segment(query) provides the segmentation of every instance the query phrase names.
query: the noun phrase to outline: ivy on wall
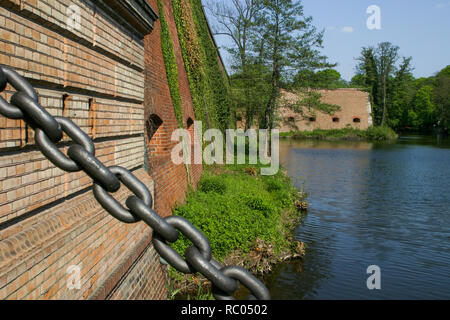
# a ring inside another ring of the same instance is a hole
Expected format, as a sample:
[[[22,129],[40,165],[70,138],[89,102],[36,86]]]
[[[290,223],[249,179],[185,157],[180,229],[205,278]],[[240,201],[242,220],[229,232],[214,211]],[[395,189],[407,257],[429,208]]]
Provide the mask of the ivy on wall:
[[[191,4],[194,21],[199,39],[200,47],[203,52],[203,59],[205,67],[206,75],[208,79],[210,93],[213,105],[214,105],[219,127],[223,130],[227,129],[230,121],[230,111],[231,102],[229,98],[229,92],[228,82],[223,72],[220,67],[218,49],[211,38],[211,36],[203,9],[201,0],[191,0]]]
[[[206,18],[203,12],[201,0],[172,0],[175,19],[184,62],[189,82],[194,107],[194,111],[197,119],[206,123],[206,127],[224,130],[228,128],[231,115],[228,82],[223,72],[220,67],[218,57],[218,50],[213,42],[209,33]]]
[[[183,129],[183,121],[182,106],[180,90],[178,78],[178,69],[174,50],[172,40],[170,33],[168,24],[165,18],[164,9],[162,4],[160,0],[158,0],[158,4],[161,27],[161,43],[163,55],[171,97],[174,108],[175,114],[179,127]]]

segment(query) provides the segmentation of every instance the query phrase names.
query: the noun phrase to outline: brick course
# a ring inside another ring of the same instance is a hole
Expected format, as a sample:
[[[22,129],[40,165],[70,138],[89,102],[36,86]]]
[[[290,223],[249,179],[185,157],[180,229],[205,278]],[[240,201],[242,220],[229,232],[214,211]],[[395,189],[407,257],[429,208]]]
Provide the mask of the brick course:
[[[177,124],[168,86],[161,48],[159,23],[155,22],[153,31],[141,40],[139,32],[110,16],[90,0],[10,0],[0,2],[0,63],[14,68],[37,88],[40,103],[53,115],[69,117],[94,139],[96,154],[107,166],[118,165],[131,169],[149,188],[154,196],[155,207],[162,216],[169,216],[174,205],[184,200],[189,181],[195,186],[202,173],[202,165],[176,166],[170,161],[170,152],[175,143],[171,141],[171,135]],[[143,223],[128,225],[119,222],[106,213],[92,196],[90,179],[83,173],[65,173],[46,160],[35,146],[33,131],[22,121],[0,118],[0,299],[166,299],[165,280],[166,274],[151,243],[151,230]],[[184,122],[186,129],[195,119],[192,102],[170,1],[164,0],[163,5],[170,29],[177,61]],[[81,14],[80,29],[68,28],[69,5],[76,5]],[[68,286],[72,266],[80,266],[81,290],[70,290]],[[113,196],[123,204],[129,193],[123,188]],[[154,133],[149,119],[159,119],[163,122]],[[1,95],[9,101],[14,90],[9,86]],[[142,167],[145,157],[148,161],[150,176]],[[148,0],[149,5],[157,12],[156,0]],[[67,144],[60,143],[61,150],[66,152]]]
[[[301,131],[312,131],[316,129],[342,129],[348,126],[359,129],[364,130],[368,129],[373,124],[372,120],[370,99],[368,93],[355,89],[338,89],[336,90],[319,90],[319,93],[322,94],[322,102],[341,106],[341,110],[337,111],[332,115],[317,111],[315,121],[310,121],[308,117],[313,117],[313,113],[306,112],[304,118],[289,109],[283,108],[280,109],[280,116],[283,121],[280,125],[280,132]],[[299,98],[295,94],[284,91],[282,97],[289,101],[297,101]],[[360,122],[356,123],[352,120],[356,118],[360,119]],[[338,122],[334,122],[333,118],[337,118]],[[296,121],[289,121],[290,118]]]
[[[0,64],[11,66],[35,86],[39,96],[39,101],[51,114],[70,118],[95,140],[96,156],[108,166],[119,165],[132,170],[149,188],[154,196],[155,208],[161,216],[170,216],[173,206],[184,200],[189,181],[195,186],[202,173],[202,165],[176,166],[171,162],[170,153],[175,143],[171,141],[171,136],[177,125],[168,85],[161,48],[159,21],[155,22],[153,31],[144,37],[124,23],[117,21],[90,0],[5,0],[0,3]],[[116,220],[104,211],[91,194],[91,179],[83,173],[66,173],[57,168],[42,155],[35,145],[33,132],[22,120],[9,120],[0,115],[0,299],[166,299],[165,280],[167,276],[151,243],[151,229],[143,223],[127,225]],[[170,1],[164,0],[163,4],[172,37],[178,68],[184,122],[186,129],[195,119],[191,97]],[[76,5],[81,14],[79,29],[70,28],[67,23],[70,5]],[[72,266],[80,266],[80,290],[68,289]],[[123,204],[129,192],[122,188],[113,196]],[[155,133],[149,125],[149,119],[160,119],[162,123]],[[8,101],[15,90],[9,86],[2,96]],[[157,12],[157,0],[148,0],[149,5]],[[59,146],[65,153],[68,140],[67,136]],[[144,160],[148,160],[149,172],[142,169]]]

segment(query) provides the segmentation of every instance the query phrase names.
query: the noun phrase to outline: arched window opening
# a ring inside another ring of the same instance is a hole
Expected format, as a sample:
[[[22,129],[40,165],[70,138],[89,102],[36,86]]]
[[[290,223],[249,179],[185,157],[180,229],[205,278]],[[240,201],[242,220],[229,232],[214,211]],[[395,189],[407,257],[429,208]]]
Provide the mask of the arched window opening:
[[[190,142],[192,146],[194,143],[194,122],[192,118],[188,118],[187,123],[187,129],[190,135]]]
[[[163,122],[161,118],[157,114],[152,114],[145,123],[148,148],[151,155],[158,155],[158,153],[161,153],[162,148],[161,130]]]
[[[152,114],[148,119],[146,123],[146,127],[148,140],[150,142],[153,138],[156,133],[163,123],[162,119],[157,115],[156,114]]]
[[[314,117],[310,117],[309,120],[311,122],[316,122],[316,118]]]
[[[188,118],[187,123],[187,129],[190,130],[194,123],[195,122],[191,119],[193,118]]]
[[[340,118],[338,117],[333,117],[333,119],[332,119],[334,123],[339,123],[340,122]]]
[[[361,121],[361,119],[357,117],[356,116],[353,120],[354,123],[360,123]]]
[[[295,122],[295,118],[293,117],[289,117],[288,120],[288,122],[292,123]]]

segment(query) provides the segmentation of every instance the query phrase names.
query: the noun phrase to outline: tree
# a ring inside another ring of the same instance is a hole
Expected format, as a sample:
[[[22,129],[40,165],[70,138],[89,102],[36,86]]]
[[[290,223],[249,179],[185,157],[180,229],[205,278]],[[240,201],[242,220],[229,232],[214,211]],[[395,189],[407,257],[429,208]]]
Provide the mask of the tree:
[[[233,42],[234,45],[225,49],[234,56],[239,58],[239,64],[233,66],[240,68],[242,72],[247,65],[249,48],[250,44],[252,30],[254,27],[254,20],[259,4],[258,0],[231,0],[224,3],[223,1],[218,2],[216,1],[209,3],[208,7],[210,12],[215,18],[217,23],[213,32],[216,35],[221,35],[229,37]]]
[[[341,74],[335,69],[330,69],[320,70],[317,72],[305,69],[298,72],[294,77],[290,86],[290,87],[295,88],[304,88],[327,89],[335,89],[344,87],[348,87],[348,84],[341,78]]]
[[[260,106],[263,102],[260,98],[265,96],[266,89],[265,82],[266,82],[267,70],[256,63],[252,53],[251,46],[255,31],[255,19],[256,13],[261,4],[259,0],[232,0],[227,2],[219,1],[221,2],[214,1],[208,5],[209,11],[215,18],[216,24],[213,33],[216,35],[226,36],[232,40],[233,45],[225,49],[233,56],[233,63],[232,68],[235,73],[231,78],[233,97],[234,102],[239,112],[245,114],[245,123],[247,129],[251,127],[255,118],[260,111]]]
[[[437,74],[436,79],[436,85],[434,91],[434,102],[435,104],[437,121],[439,126],[447,131],[450,126],[450,65]]]
[[[261,62],[270,68],[271,72],[269,97],[260,124],[262,128],[272,129],[274,127],[279,101],[279,96],[283,77],[289,78],[293,70],[315,69],[333,67],[334,65],[328,63],[326,57],[321,55],[318,49],[322,47],[323,37],[323,31],[319,32],[312,24],[312,17],[305,16],[301,1],[287,0],[261,0],[261,6],[257,13],[255,22],[260,36],[256,38],[254,46],[259,56]]]
[[[396,73],[394,80],[393,78],[391,105],[390,107],[389,126],[396,130],[403,129],[409,126],[409,110],[411,107],[415,91],[413,86],[414,82],[414,78],[412,74],[411,62],[412,58],[403,58],[403,61]]]
[[[415,95],[413,100],[414,110],[418,117],[417,125],[421,131],[428,131],[432,128],[435,123],[435,107],[433,101],[433,94],[434,88],[429,85],[425,85],[418,90]]]
[[[361,56],[357,59],[359,62],[356,68],[358,74],[351,81],[357,81],[357,85],[360,86],[365,87],[369,93],[371,101],[373,112],[373,117],[376,124],[380,124],[382,119],[382,112],[379,107],[381,105],[379,99],[380,98],[379,91],[379,77],[376,60],[375,53],[375,48],[371,47],[366,48],[364,46],[362,49]]]
[[[376,60],[379,79],[381,82],[382,102],[383,106],[382,120],[381,125],[385,125],[387,118],[388,108],[387,95],[388,85],[389,79],[395,71],[395,65],[399,58],[398,54],[399,48],[398,46],[394,46],[388,42],[380,43],[375,53]]]
[[[411,75],[411,62],[412,58],[404,58],[399,66],[397,65],[400,58],[399,53],[399,47],[395,46],[388,42],[384,42],[375,47],[362,48],[361,56],[357,59],[359,62],[356,68],[357,72],[357,76],[353,78],[353,82],[363,86],[367,89],[370,94],[375,124],[380,125],[389,125],[398,126],[400,123],[398,116],[407,118],[407,114],[406,110],[398,110],[403,108],[404,99],[406,99],[406,93],[399,94],[398,90],[403,88],[407,80]],[[393,117],[389,116],[392,111]],[[402,106],[400,109],[400,99]]]

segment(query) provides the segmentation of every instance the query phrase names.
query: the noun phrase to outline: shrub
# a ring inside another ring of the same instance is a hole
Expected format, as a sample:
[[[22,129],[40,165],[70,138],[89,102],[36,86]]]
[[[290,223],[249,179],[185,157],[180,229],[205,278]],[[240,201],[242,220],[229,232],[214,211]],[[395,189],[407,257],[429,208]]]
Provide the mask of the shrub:
[[[280,134],[281,137],[300,139],[332,140],[363,140],[380,141],[393,140],[397,138],[396,134],[391,128],[387,127],[371,127],[367,130],[362,130],[349,127],[342,129],[334,129],[328,130],[318,129],[311,131],[304,131],[284,133]]]
[[[220,194],[224,194],[226,191],[226,185],[223,180],[220,179],[220,177],[211,177],[203,179],[199,182],[199,190],[206,193],[210,193],[212,192]]]

